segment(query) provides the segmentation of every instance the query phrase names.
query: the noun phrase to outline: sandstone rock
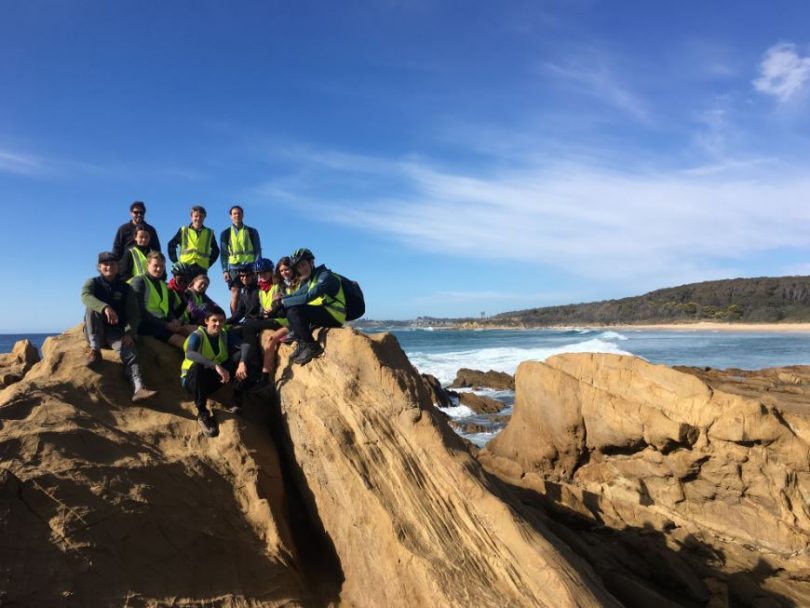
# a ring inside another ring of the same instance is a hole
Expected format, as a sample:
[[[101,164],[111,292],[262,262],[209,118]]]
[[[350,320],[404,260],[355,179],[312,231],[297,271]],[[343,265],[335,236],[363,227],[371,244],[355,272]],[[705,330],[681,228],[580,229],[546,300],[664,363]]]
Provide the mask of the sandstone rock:
[[[27,339],[16,342],[11,353],[0,354],[0,389],[20,381],[25,375],[39,360],[39,354],[37,349]]]
[[[456,378],[450,386],[454,388],[472,388],[485,387],[506,390],[514,390],[515,385],[513,377],[507,373],[490,370],[486,372],[464,368],[458,370]]]
[[[432,396],[433,403],[439,407],[444,408],[451,406],[450,393],[455,394],[444,389],[439,381],[435,376],[428,374],[420,374],[425,381]]]
[[[699,603],[727,592],[741,605],[778,601],[785,605],[810,605],[810,405],[810,372],[807,368],[744,373],[709,370],[675,370],[634,358],[614,355],[570,354],[550,358],[545,363],[525,362],[518,367],[515,413],[505,429],[478,456],[486,467],[511,483],[535,490],[541,503],[608,526],[626,543],[654,532],[656,540],[684,557],[688,566],[681,570],[684,593]],[[706,585],[701,579],[721,580],[722,585]],[[673,568],[658,561],[670,575]],[[607,572],[607,562],[596,570]]]
[[[465,391],[458,393],[459,402],[467,406],[475,412],[480,414],[485,413],[496,413],[504,409],[505,405],[501,401],[488,397]]]
[[[89,606],[160,605],[283,606],[309,604],[312,597],[302,577],[285,512],[285,491],[273,442],[258,420],[243,421],[219,411],[221,435],[214,441],[202,438],[188,396],[181,393],[176,372],[181,357],[177,350],[147,338],[140,350],[146,378],[161,394],[142,408],[129,403],[131,391],[122,378],[121,363],[107,350],[97,372],[84,367],[84,339],[78,330],[48,339],[43,347],[43,361],[0,397],[0,539],[0,604]]]
[[[277,376],[281,409],[299,482],[315,520],[319,521],[333,543],[345,577],[340,599],[351,606],[582,606],[614,603],[583,565],[539,523],[529,524],[510,507],[500,490],[488,482],[480,467],[433,407],[427,388],[390,334],[369,337],[344,329],[325,332],[325,354],[303,367],[288,365],[289,347],[282,347]]]

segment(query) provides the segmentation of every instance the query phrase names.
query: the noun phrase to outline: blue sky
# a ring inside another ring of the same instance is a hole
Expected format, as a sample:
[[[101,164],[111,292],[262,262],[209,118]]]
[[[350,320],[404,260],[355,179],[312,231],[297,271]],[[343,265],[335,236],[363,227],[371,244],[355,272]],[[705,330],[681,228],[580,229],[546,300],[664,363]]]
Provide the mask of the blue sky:
[[[0,203],[7,220],[1,248],[8,276],[0,303],[0,332],[57,331],[81,320],[80,285],[95,272],[96,253],[108,249],[133,200],[143,200],[165,246],[195,203],[208,208],[208,224],[218,232],[228,225],[227,209],[236,202],[245,207],[245,222],[260,229],[266,255],[274,260],[299,246],[310,246],[320,262],[361,282],[370,318],[411,318],[418,315],[459,316],[626,296],[687,282],[743,276],[810,274],[810,139],[810,4],[745,2],[443,1],[436,0],[209,2],[132,2],[11,0],[0,4]],[[211,293],[220,303],[228,302],[221,278],[215,276]]]

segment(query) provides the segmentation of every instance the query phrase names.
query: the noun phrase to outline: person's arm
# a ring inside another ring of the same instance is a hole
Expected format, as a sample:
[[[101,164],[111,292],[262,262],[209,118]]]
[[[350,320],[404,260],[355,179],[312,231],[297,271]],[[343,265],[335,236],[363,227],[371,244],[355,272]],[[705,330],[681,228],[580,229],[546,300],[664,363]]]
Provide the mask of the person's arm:
[[[209,268],[213,267],[220,254],[220,250],[217,244],[213,230],[211,230],[211,253],[209,259]]]
[[[93,286],[94,280],[91,278],[86,281],[82,287],[81,294],[81,301],[86,307],[102,315],[108,304],[97,298],[94,294]]]
[[[121,258],[125,250],[125,244],[124,242],[123,231],[124,226],[119,227],[114,238],[112,249],[112,251],[117,258]]]
[[[315,284],[309,290],[305,284],[294,294],[283,298],[282,302],[285,308],[296,306],[303,305],[323,295],[336,295],[340,288],[340,284],[339,280],[334,274],[327,270],[323,270],[316,278]]]
[[[137,330],[140,324],[140,310],[134,290],[131,288],[127,290],[127,296],[125,304],[125,308],[127,317],[127,324],[124,329],[125,333],[133,337],[137,334]]]
[[[161,247],[159,238],[156,230],[152,225],[147,224],[147,229],[150,235],[150,241],[149,246],[151,250],[161,251]]]
[[[132,278],[133,270],[133,264],[132,255],[130,251],[126,250],[123,255],[120,259],[118,264],[119,270],[118,275],[122,280],[126,281]]]
[[[237,307],[233,314],[226,320],[226,324],[231,325],[238,325],[241,320],[245,317],[247,311],[246,296],[246,292],[241,289],[238,300]]]
[[[197,363],[205,367],[214,369],[215,365],[214,362],[204,357],[200,351],[202,343],[202,339],[196,331],[189,335],[188,339],[185,346],[185,357],[194,363]]]
[[[177,230],[177,232],[172,239],[168,242],[168,250],[167,252],[170,260],[174,263],[178,262],[178,258],[176,250],[182,241],[182,228]]]
[[[222,255],[220,260],[223,274],[228,271],[228,260],[230,255],[229,240],[230,227],[221,232],[220,239],[220,246]]]
[[[256,259],[262,258],[262,251],[260,238],[258,232],[255,228],[249,228],[251,235],[251,240],[253,244]]]

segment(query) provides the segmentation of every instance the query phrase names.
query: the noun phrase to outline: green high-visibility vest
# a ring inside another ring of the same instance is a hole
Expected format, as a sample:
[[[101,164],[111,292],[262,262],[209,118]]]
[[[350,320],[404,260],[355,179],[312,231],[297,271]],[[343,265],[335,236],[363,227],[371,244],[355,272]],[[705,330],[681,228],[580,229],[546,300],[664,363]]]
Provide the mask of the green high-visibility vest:
[[[306,303],[312,306],[323,306],[339,323],[344,324],[346,319],[346,301],[342,283],[340,281],[340,287],[338,292],[335,297],[327,295],[320,296]],[[312,276],[306,289],[312,290],[317,282],[316,277]]]
[[[134,246],[129,249],[133,262],[132,269],[132,278],[146,274],[147,259],[145,254],[141,252],[141,250]]]
[[[231,225],[229,239],[229,252],[228,263],[232,266],[256,261],[255,260],[255,253],[253,244],[247,227],[243,225],[240,229]]]
[[[188,225],[181,228],[181,245],[179,261],[188,264],[196,264],[206,270],[209,268],[211,251],[212,251],[213,231],[207,227],[203,227],[199,233]]]
[[[260,289],[258,293],[261,307],[264,312],[272,308],[273,303],[273,299],[277,293],[281,293],[283,295],[280,284],[273,284],[270,290],[264,291]],[[284,327],[286,327],[290,324],[286,318],[276,318],[275,320]]]
[[[219,349],[215,355],[207,333],[201,326],[187,338],[184,343],[184,352],[186,355],[181,365],[181,379],[184,379],[194,362],[187,358],[188,348],[188,343],[191,335],[198,334],[201,338],[201,345],[200,352],[205,359],[212,362],[216,365],[224,363],[228,359],[226,330],[220,330],[218,343]]]
[[[146,310],[158,318],[165,319],[169,317],[169,291],[166,283],[162,281],[158,281],[159,285],[159,289],[155,287],[150,277],[144,275],[143,280],[147,288],[147,300],[145,306]]]

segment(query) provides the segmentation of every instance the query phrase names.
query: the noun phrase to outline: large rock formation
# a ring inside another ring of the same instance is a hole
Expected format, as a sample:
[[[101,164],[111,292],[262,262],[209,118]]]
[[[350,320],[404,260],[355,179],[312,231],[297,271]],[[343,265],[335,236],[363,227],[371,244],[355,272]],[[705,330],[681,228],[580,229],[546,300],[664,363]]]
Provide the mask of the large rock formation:
[[[570,354],[521,364],[516,375],[516,401],[511,422],[478,456],[487,468],[512,484],[535,491],[530,499],[567,516],[591,521],[595,525],[580,535],[595,568],[607,578],[610,571],[621,574],[609,588],[626,602],[645,606],[644,595],[651,590],[687,604],[703,605],[710,600],[721,606],[729,594],[735,605],[810,605],[810,376],[808,368],[743,372],[680,371],[634,358],[614,355]]]
[[[433,407],[425,385],[391,336],[369,338],[348,329],[327,332],[325,355],[302,368],[289,366],[289,347],[282,347],[276,402],[249,402],[244,419],[219,412],[221,434],[213,440],[201,436],[190,403],[178,387],[179,352],[150,338],[141,343],[141,356],[146,378],[161,394],[152,403],[133,406],[116,356],[107,350],[98,372],[83,367],[83,339],[76,329],[45,342],[42,360],[19,382],[0,393],[0,603],[4,605],[131,606],[164,605],[281,606],[340,604],[351,606],[617,606],[588,565],[548,530],[542,518],[526,512],[507,489],[487,475]],[[276,453],[274,437],[284,449]]]
[[[124,381],[120,361],[108,350],[98,372],[84,368],[84,340],[77,330],[46,340],[42,361],[21,380],[0,394],[0,605],[120,606],[173,605],[284,606],[309,604],[311,598],[298,567],[285,511],[285,492],[277,456],[269,433],[258,423],[248,424],[220,412],[221,434],[214,442],[202,438],[190,404],[179,390],[176,373],[181,359],[177,350],[149,339],[141,350],[145,375],[161,393],[150,405],[130,405],[131,390]]]

